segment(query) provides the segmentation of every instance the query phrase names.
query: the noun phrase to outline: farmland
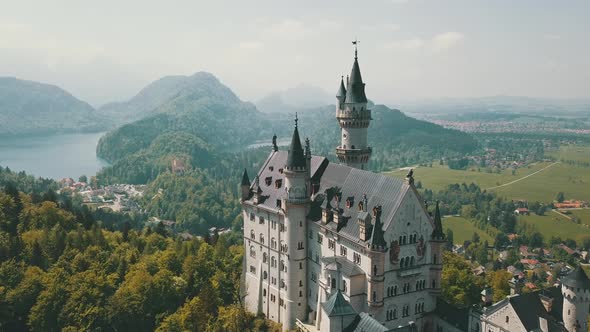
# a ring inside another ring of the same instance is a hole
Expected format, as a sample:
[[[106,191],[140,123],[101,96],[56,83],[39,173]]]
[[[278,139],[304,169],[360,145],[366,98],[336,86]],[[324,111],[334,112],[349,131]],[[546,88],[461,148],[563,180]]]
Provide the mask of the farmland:
[[[586,238],[590,238],[590,226],[584,223],[578,224],[566,218],[551,211],[548,211],[546,215],[542,216],[534,215],[518,217],[518,223],[522,223],[527,224],[528,227],[532,227],[532,230],[540,232],[544,237],[547,242],[551,236],[561,237],[563,239],[570,238],[576,240],[579,244]]]
[[[461,217],[447,217],[443,218],[442,223],[445,234],[447,229],[451,229],[453,232],[453,239],[455,244],[463,244],[467,240],[471,240],[474,232],[478,233],[480,237],[480,241],[488,241],[489,245],[493,244],[494,239],[488,234],[484,231],[476,227],[474,223],[465,218]]]

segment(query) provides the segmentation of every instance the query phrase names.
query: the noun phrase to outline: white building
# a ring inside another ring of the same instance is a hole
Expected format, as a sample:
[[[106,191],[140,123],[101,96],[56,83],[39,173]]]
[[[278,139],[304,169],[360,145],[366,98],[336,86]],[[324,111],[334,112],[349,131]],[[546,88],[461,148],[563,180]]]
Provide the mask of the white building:
[[[364,170],[372,152],[366,139],[371,117],[355,50],[354,64],[345,88],[343,78],[337,96],[336,117],[341,128],[341,142],[335,151],[342,164],[329,162],[325,157],[311,155],[308,139],[302,147],[296,120],[289,151],[279,151],[276,145],[251,184],[245,171],[242,182],[245,257],[244,286],[244,303],[249,312],[260,313],[290,329],[305,323],[308,330],[337,331],[371,330],[386,331],[395,329],[429,331],[433,329],[432,313],[436,306],[436,299],[440,292],[443,247],[445,243],[438,206],[433,219],[415,187],[411,171],[405,179],[395,178]]]

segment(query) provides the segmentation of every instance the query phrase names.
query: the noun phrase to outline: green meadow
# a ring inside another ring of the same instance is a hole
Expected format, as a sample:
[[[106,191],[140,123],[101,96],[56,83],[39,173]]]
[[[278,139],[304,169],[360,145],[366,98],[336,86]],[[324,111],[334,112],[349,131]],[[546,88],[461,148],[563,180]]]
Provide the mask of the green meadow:
[[[442,225],[444,230],[451,229],[453,232],[453,239],[454,244],[463,244],[467,240],[471,240],[474,232],[478,233],[482,242],[487,240],[490,245],[493,245],[494,239],[491,235],[480,229],[476,227],[474,223],[466,218],[452,216],[454,217],[446,217],[442,219]]]
[[[582,223],[578,224],[552,211],[548,211],[545,216],[540,216],[532,214],[529,216],[522,216],[518,217],[518,223],[524,223],[528,226],[541,233],[547,242],[552,236],[557,236],[563,239],[570,238],[576,240],[579,244],[585,239],[590,237],[590,225]]]

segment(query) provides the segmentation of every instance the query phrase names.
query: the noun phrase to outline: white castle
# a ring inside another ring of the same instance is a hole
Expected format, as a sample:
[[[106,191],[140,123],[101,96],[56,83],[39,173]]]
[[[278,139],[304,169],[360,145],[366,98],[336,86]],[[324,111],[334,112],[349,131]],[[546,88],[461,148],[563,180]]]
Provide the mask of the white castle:
[[[296,119],[289,151],[279,151],[274,136],[272,151],[251,183],[245,170],[241,183],[244,229],[245,254],[242,297],[247,310],[282,324],[284,330],[327,331],[520,331],[518,315],[510,321],[497,325],[485,310],[460,310],[436,300],[441,291],[442,252],[446,243],[437,202],[433,216],[414,186],[413,171],[404,180],[365,170],[372,151],[366,138],[371,119],[356,50],[351,73],[345,84],[343,77],[337,95],[336,118],[341,129],[341,143],[335,150],[341,164],[334,163],[321,156],[312,156],[308,139],[302,147]],[[584,290],[584,297],[567,295],[568,313],[578,318],[578,324],[586,326],[581,317],[587,315],[589,295]],[[585,313],[570,309],[570,301],[585,303],[581,309]],[[536,319],[534,325],[542,326],[543,322]]]

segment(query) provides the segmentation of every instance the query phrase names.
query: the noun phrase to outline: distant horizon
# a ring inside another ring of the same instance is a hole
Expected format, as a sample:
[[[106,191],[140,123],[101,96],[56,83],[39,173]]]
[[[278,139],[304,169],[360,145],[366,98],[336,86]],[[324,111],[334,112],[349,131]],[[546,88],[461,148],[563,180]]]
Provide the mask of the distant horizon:
[[[128,99],[149,83],[164,76],[205,71],[212,73],[244,100],[257,101],[272,92],[295,86],[301,82],[335,93],[341,77],[350,73],[354,54],[352,40],[359,39],[359,62],[369,98],[392,105],[398,101],[444,98],[466,98],[501,95],[541,98],[590,99],[590,23],[586,17],[590,9],[590,1],[574,0],[565,3],[548,0],[496,1],[371,0],[361,4],[353,0],[343,0],[337,5],[309,0],[280,3],[270,0],[258,0],[254,3],[223,0],[216,2],[178,0],[172,3],[149,3],[138,0],[85,3],[60,0],[49,2],[23,0],[4,5],[0,17],[0,75],[54,84],[95,106]]]

